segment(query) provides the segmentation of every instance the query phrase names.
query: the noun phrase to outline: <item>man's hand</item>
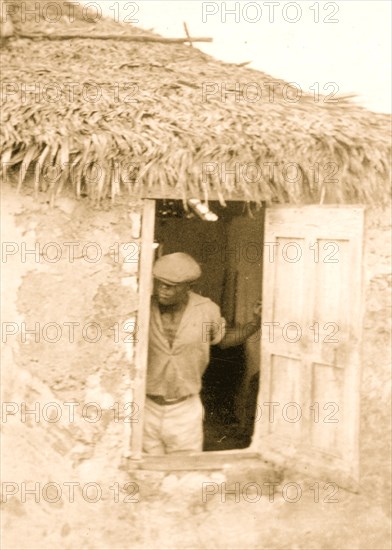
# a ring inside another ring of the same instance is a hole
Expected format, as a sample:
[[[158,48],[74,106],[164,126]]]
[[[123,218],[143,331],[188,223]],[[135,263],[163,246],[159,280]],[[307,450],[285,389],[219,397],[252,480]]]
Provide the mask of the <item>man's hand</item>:
[[[244,343],[248,338],[254,334],[260,329],[261,325],[261,314],[262,304],[261,299],[255,302],[253,310],[253,321],[243,326],[238,325],[226,331],[225,335],[219,344],[219,346],[223,349],[234,346],[238,346]]]

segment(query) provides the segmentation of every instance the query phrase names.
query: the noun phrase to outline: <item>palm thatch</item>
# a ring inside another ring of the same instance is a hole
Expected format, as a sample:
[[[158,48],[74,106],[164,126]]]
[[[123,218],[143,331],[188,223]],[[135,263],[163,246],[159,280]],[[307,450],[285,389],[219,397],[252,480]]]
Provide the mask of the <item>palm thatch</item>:
[[[389,198],[390,158],[390,116],[367,111],[347,98],[324,98],[298,92],[294,86],[258,71],[218,61],[188,45],[174,43],[118,41],[119,34],[159,38],[155,33],[102,18],[93,24],[79,8],[74,8],[72,22],[64,7],[67,2],[59,2],[64,14],[57,22],[41,16],[39,24],[28,14],[24,23],[18,13],[13,14],[14,34],[1,50],[3,89],[1,145],[2,166],[18,174],[18,186],[25,185],[26,175],[33,170],[35,191],[48,190],[54,198],[63,187],[72,186],[78,196],[84,193],[95,202],[127,192],[139,196],[150,193],[173,198],[217,196],[221,201],[236,196],[245,200],[291,202],[385,203]],[[74,39],[48,40],[44,35],[76,34]],[[93,38],[99,35],[117,34],[113,39]]]

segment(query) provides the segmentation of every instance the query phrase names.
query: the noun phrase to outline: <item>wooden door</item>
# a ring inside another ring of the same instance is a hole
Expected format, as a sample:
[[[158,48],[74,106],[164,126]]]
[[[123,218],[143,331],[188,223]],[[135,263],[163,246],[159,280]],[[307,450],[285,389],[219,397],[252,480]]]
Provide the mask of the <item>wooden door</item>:
[[[360,351],[362,320],[362,259],[364,211],[361,207],[306,206],[302,207],[273,207],[266,210],[263,276],[263,310],[261,344],[261,377],[255,433],[251,447],[260,449],[263,456],[295,470],[306,472],[311,476],[350,488],[357,488],[359,456]]]

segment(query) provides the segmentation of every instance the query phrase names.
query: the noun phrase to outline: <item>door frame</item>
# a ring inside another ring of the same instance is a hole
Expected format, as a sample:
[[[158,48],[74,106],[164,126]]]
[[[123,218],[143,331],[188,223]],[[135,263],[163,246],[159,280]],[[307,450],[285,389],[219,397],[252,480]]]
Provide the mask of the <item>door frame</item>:
[[[212,469],[230,461],[236,462],[240,459],[256,459],[266,464],[260,453],[251,446],[245,449],[237,449],[218,451],[205,451],[178,456],[162,455],[158,457],[143,455],[142,450],[143,426],[143,416],[145,400],[147,363],[151,295],[152,287],[152,271],[154,255],[154,240],[156,201],[162,197],[143,199],[142,224],[141,235],[142,241],[139,265],[139,294],[137,319],[138,333],[138,340],[135,347],[136,376],[133,381],[133,399],[139,407],[139,421],[132,425],[130,448],[130,461],[138,463],[141,468],[150,468],[159,470],[172,469]],[[228,200],[238,200],[237,197]],[[241,202],[246,202],[242,198]]]
[[[150,308],[152,285],[152,269],[154,257],[154,237],[156,202],[161,196],[143,198],[142,227],[141,237],[142,241],[139,268],[139,298],[137,319],[138,325],[138,340],[135,351],[136,376],[133,381],[133,398],[139,407],[139,422],[132,425],[130,459],[133,467],[156,470],[180,470],[215,469],[244,459],[259,460],[261,464],[280,469],[279,463],[270,457],[264,458],[258,437],[253,437],[251,445],[245,449],[237,449],[221,451],[206,451],[177,456],[171,455],[155,457],[142,455],[143,415],[145,399]],[[346,205],[302,205],[320,208],[346,208]],[[353,481],[347,488],[354,491],[358,490],[357,479]],[[298,205],[281,204],[275,206],[279,208],[298,208]],[[361,307],[364,308],[364,300],[363,293],[364,277],[362,277]],[[358,208],[364,209],[364,205],[349,205]],[[227,200],[241,200],[237,196]],[[264,214],[262,223],[266,224]],[[170,201],[178,198],[170,197]],[[265,208],[275,208],[274,205]],[[265,225],[262,229],[265,233]],[[364,242],[364,234],[361,241]],[[307,473],[311,478],[311,472]],[[209,199],[214,200],[215,196]],[[255,426],[255,436],[257,431]]]

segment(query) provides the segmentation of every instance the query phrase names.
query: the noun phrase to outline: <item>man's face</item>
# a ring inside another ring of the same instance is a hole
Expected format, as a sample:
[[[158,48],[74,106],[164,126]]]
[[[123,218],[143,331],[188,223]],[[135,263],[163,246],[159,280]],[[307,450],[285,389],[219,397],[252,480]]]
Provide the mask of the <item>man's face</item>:
[[[172,305],[176,305],[184,301],[185,301],[187,295],[190,287],[190,283],[182,283],[176,284],[166,283],[157,279],[155,280],[156,288],[156,295],[160,304],[166,306]]]

